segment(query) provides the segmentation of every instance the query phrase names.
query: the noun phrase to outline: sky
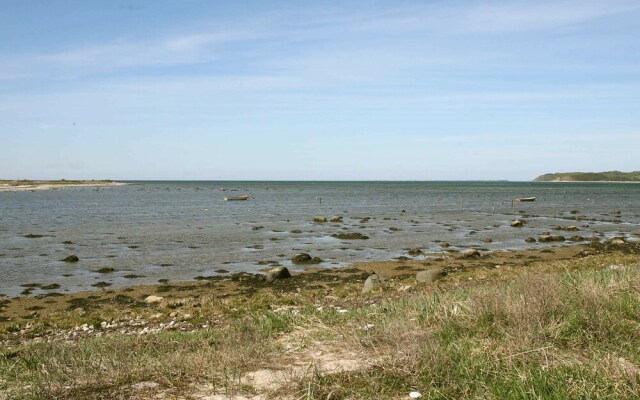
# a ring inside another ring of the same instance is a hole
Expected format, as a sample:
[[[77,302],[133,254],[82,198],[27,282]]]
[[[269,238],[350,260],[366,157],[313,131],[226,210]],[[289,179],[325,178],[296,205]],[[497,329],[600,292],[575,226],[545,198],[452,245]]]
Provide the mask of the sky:
[[[476,1],[180,1],[0,0],[0,179],[251,180],[530,180],[543,173],[573,171],[640,170],[640,0]]]

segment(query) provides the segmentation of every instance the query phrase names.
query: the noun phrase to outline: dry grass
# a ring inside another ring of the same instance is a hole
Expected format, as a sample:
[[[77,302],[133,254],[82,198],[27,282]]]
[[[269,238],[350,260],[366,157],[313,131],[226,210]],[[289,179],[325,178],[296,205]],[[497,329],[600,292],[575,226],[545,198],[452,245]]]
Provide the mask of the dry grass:
[[[249,386],[242,378],[249,372],[264,369],[287,369],[300,360],[313,360],[315,350],[359,356],[361,368],[347,372],[291,374],[291,381],[275,386],[268,398],[356,399],[405,398],[411,390],[421,391],[423,398],[492,399],[640,398],[640,268],[635,257],[608,255],[594,261],[573,260],[521,269],[506,281],[492,280],[454,287],[455,278],[410,294],[383,292],[359,300],[345,314],[327,306],[320,311],[308,300],[317,294],[302,295],[295,301],[289,300],[289,311],[246,311],[222,327],[186,332],[165,332],[144,336],[116,336],[71,342],[34,343],[0,353],[0,397],[15,399],[84,399],[151,398],[159,393],[166,398],[189,398],[196,393],[257,393],[262,389]],[[148,389],[135,388],[141,382],[154,382]],[[610,269],[609,264],[625,264]]]

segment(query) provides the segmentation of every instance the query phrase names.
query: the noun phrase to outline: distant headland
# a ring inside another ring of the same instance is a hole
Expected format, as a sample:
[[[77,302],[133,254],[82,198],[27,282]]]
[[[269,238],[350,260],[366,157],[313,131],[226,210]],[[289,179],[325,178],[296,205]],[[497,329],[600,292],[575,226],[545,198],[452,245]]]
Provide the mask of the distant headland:
[[[605,172],[577,172],[555,173],[544,174],[534,179],[537,182],[640,182],[640,171],[625,172],[615,171],[609,171]]]
[[[46,190],[50,190],[73,187],[79,187],[86,186],[97,187],[120,186],[127,184],[110,180],[68,180],[64,179],[58,180],[21,180],[0,180],[0,191],[25,191]]]

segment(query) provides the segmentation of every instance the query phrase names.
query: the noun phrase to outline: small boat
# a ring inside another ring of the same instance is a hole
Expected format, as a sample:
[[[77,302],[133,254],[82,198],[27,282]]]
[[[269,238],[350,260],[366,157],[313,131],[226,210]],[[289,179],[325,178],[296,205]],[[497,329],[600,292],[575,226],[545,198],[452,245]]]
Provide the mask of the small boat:
[[[535,201],[536,198],[534,197],[528,197],[524,198],[516,198],[515,201],[518,202],[531,202]]]
[[[225,196],[224,199],[226,201],[242,201],[247,200],[249,199],[249,195],[242,195],[238,196]]]

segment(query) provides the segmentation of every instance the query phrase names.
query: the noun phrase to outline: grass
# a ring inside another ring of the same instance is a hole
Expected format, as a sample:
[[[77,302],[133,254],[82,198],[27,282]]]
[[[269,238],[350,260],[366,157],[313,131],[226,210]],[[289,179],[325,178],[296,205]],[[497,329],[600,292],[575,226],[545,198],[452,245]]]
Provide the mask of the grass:
[[[270,392],[270,398],[345,399],[406,398],[411,390],[419,391],[425,399],[630,399],[640,397],[640,268],[636,256],[609,254],[587,259],[553,262],[510,271],[492,271],[494,279],[480,280],[473,271],[400,295],[392,289],[353,298],[347,313],[337,312],[331,301],[313,292],[270,298],[255,296],[256,307],[230,307],[226,324],[188,332],[168,331],[142,336],[117,335],[79,340],[31,343],[0,351],[0,398],[23,399],[84,399],[151,398],[155,392],[162,392],[170,398],[187,398],[196,391],[251,394],[262,391],[241,379],[246,373],[264,368],[287,369],[296,361],[313,359],[318,347],[326,353],[356,353],[362,362],[357,370],[327,373],[318,370],[292,376],[292,380]],[[140,391],[134,385],[141,382],[154,382],[157,387]],[[203,313],[213,312],[214,305],[202,304]]]

